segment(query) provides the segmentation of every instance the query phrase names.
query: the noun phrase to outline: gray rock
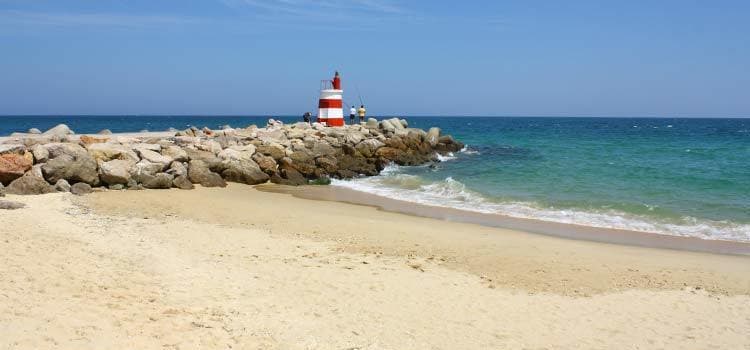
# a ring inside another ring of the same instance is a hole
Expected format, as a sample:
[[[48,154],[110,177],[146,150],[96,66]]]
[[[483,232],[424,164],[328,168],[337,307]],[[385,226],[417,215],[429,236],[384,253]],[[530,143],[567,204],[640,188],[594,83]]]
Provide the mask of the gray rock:
[[[204,187],[226,187],[226,183],[219,174],[210,171],[207,163],[201,160],[190,160],[188,168],[188,177],[192,183],[200,184]]]
[[[171,157],[163,155],[151,150],[147,149],[138,149],[137,151],[142,159],[147,161],[151,163],[160,164],[162,165],[162,170],[167,168],[171,164],[173,160]]]
[[[108,185],[123,184],[127,184],[131,177],[131,172],[134,165],[132,161],[128,160],[115,159],[101,164],[99,168],[100,178],[102,182]]]
[[[377,149],[385,145],[384,143],[376,139],[368,139],[359,143],[355,148],[361,154],[366,157],[372,157],[375,153]]]
[[[130,148],[120,144],[108,143],[95,143],[93,144],[87,145],[87,151],[95,160],[104,162],[116,159],[129,160],[136,164],[140,159],[136,153]]]
[[[256,148],[256,152],[269,156],[278,161],[286,155],[284,147],[278,144],[270,144],[268,145],[261,145]]]
[[[43,133],[37,128],[31,128],[26,132],[29,134],[38,135]]]
[[[389,120],[390,124],[395,128],[393,129],[402,129],[406,128],[404,126],[399,118],[392,118],[390,119]]]
[[[159,173],[154,176],[147,176],[143,179],[142,184],[144,188],[153,189],[168,189],[172,187],[172,182],[174,178],[172,175],[164,173]]]
[[[59,179],[54,186],[55,190],[59,192],[70,192],[71,188],[71,185],[64,179]]]
[[[137,183],[142,183],[151,179],[149,178],[156,176],[156,174],[162,172],[163,168],[162,164],[156,163],[152,163],[146,160],[142,160],[129,169],[132,177]]]
[[[121,190],[125,189],[125,185],[121,184],[114,184],[107,187],[111,190]]]
[[[269,175],[274,175],[277,171],[277,164],[275,160],[271,157],[257,153],[253,155],[253,159],[258,165],[262,171]]]
[[[243,159],[241,160],[227,161],[227,169],[222,172],[222,177],[229,181],[253,185],[268,182],[269,176],[251,159]]]
[[[312,154],[314,158],[320,157],[323,156],[331,156],[335,154],[336,150],[329,144],[325,142],[321,141],[316,143],[315,143],[312,149]]]
[[[81,182],[72,185],[71,188],[70,192],[75,195],[83,195],[88,194],[92,192],[92,188],[89,184]]]
[[[156,152],[160,152],[161,150],[161,145],[157,143],[149,142],[142,142],[138,143],[131,144],[131,148],[137,152],[137,151],[142,150],[148,150]]]
[[[344,138],[344,142],[353,145],[355,145],[359,143],[363,140],[364,136],[362,133],[358,132],[351,132],[353,133],[348,133]]]
[[[49,158],[50,155],[49,152],[46,148],[41,145],[37,144],[32,147],[32,153],[34,157],[36,163],[42,163],[46,162]]]
[[[54,188],[42,178],[31,176],[23,176],[10,183],[10,184],[6,189],[6,193],[10,194],[25,195],[30,195],[51,193],[56,192]]]
[[[64,154],[56,157],[43,164],[42,171],[46,180],[51,183],[55,183],[60,179],[64,179],[70,182],[83,182],[92,185],[98,185],[99,181],[97,166],[97,162],[89,154],[84,151],[83,153],[74,155]]]
[[[60,136],[71,135],[75,133],[66,125],[64,124],[58,124],[58,125],[44,132],[43,135],[58,136]]]
[[[25,207],[24,203],[17,202],[4,200],[0,200],[0,210],[13,210],[20,209]]]
[[[13,143],[11,144],[0,144],[0,154],[23,154],[26,149],[26,147],[22,144]]]
[[[369,129],[374,129],[378,128],[378,123],[377,119],[373,118],[368,118],[367,123],[366,121],[365,127]]]
[[[173,186],[180,189],[187,190],[193,189],[194,187],[193,183],[186,177],[188,176],[181,175],[183,176],[178,176],[174,178],[173,182]]]
[[[187,176],[187,167],[182,163],[176,161],[172,163],[167,171],[167,173],[174,175],[176,177],[183,176]]]
[[[384,120],[380,122],[380,128],[384,130],[385,131],[389,131],[391,132],[395,130],[395,126],[392,125],[390,121],[391,120]]]
[[[4,197],[5,195],[5,189],[4,185],[0,182],[0,197]]]
[[[100,131],[96,134],[103,135],[110,135],[113,133],[108,129],[104,129]]]
[[[162,148],[162,155],[169,157],[178,162],[186,162],[189,160],[187,152],[181,148],[177,146],[167,146],[166,148]]]
[[[433,127],[429,129],[425,138],[428,143],[432,146],[434,147],[438,142],[441,131],[439,127]]]
[[[32,167],[28,172],[23,175],[25,176],[33,176],[38,177],[44,179],[43,173],[41,168],[43,164],[37,164],[33,166]]]

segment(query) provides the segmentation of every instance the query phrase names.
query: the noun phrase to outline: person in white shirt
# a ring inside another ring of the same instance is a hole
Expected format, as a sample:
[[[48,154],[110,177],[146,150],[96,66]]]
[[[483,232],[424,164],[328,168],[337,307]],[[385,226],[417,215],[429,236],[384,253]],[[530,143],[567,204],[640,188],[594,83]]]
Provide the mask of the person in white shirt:
[[[357,112],[356,108],[353,105],[350,110],[350,116],[349,114],[350,124],[354,124],[355,117]]]

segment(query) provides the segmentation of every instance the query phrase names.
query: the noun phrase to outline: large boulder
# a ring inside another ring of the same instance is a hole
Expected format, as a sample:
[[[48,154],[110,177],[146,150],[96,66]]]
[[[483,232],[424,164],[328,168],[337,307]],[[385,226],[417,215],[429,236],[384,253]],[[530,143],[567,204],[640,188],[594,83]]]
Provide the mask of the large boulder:
[[[140,159],[136,153],[130,148],[120,144],[110,143],[97,143],[93,144],[87,145],[87,151],[96,161],[104,162],[116,159],[127,160],[134,162],[138,162]]]
[[[189,161],[199,160],[205,163],[211,170],[216,171],[224,171],[222,159],[218,158],[216,154],[208,151],[199,150],[188,148],[184,149],[188,155]]]
[[[388,131],[392,132],[397,128],[391,124],[390,120],[384,120],[380,122],[380,128],[384,130],[384,131]]]
[[[101,181],[108,185],[123,184],[127,184],[131,177],[131,169],[134,165],[131,161],[127,160],[115,159],[101,164],[99,169]]]
[[[5,154],[23,154],[26,149],[26,148],[23,144],[13,143],[11,144],[0,144],[0,155]]]
[[[183,162],[187,162],[189,159],[186,151],[179,147],[171,145],[164,148],[162,148],[162,155],[172,158],[174,161]]]
[[[175,176],[176,177],[183,176],[187,176],[188,173],[187,168],[183,163],[176,161],[171,164],[169,168],[166,172]]]
[[[55,190],[59,192],[70,192],[71,188],[71,185],[64,179],[59,179],[54,186]]]
[[[393,129],[403,129],[405,128],[400,119],[398,118],[392,118],[388,120],[390,124],[395,128]]]
[[[269,176],[251,159],[243,159],[239,160],[227,161],[227,169],[222,172],[223,178],[229,181],[253,185],[268,182]]]
[[[182,175],[180,176],[176,176],[173,181],[173,186],[180,189],[186,190],[193,189],[194,187],[193,183],[190,181],[186,175]]]
[[[220,175],[211,171],[207,163],[201,160],[190,160],[188,168],[188,177],[192,183],[200,184],[205,187],[226,187],[226,182],[221,177]]]
[[[378,128],[378,123],[377,119],[373,118],[368,118],[367,123],[366,121],[365,127],[369,129],[374,129]]]
[[[138,149],[137,151],[142,159],[147,161],[151,163],[158,164],[162,165],[162,169],[166,169],[172,162],[173,160],[171,157],[163,155],[151,150],[145,149]]]
[[[355,145],[359,143],[364,139],[364,135],[360,132],[351,132],[347,134],[346,134],[344,138],[344,142],[348,144]]]
[[[32,128],[28,129],[27,133],[31,134],[36,135],[42,134],[42,132],[37,128]]]
[[[60,136],[71,135],[75,133],[67,126],[68,125],[63,124],[58,124],[58,125],[44,132],[43,135],[56,136]]]
[[[336,152],[336,151],[331,145],[326,142],[322,141],[320,141],[315,143],[314,144],[312,148],[312,155],[315,159],[316,158],[323,156],[333,156]]]
[[[252,158],[258,165],[262,171],[269,175],[274,175],[277,171],[277,163],[272,157],[268,156],[259,153],[255,153]]]
[[[361,142],[355,147],[357,151],[361,154],[366,157],[371,157],[374,155],[378,148],[385,146],[384,143],[376,139],[368,139]]]
[[[298,171],[294,166],[293,168],[291,159],[287,158],[283,158],[279,163],[279,172],[271,177],[271,182],[284,185],[296,186],[303,185],[307,184],[308,182],[304,175]]]
[[[89,184],[78,182],[80,183],[73,184],[71,187],[70,192],[75,195],[79,195],[79,196],[90,193],[92,192],[92,188]]]
[[[440,136],[440,132],[441,132],[440,128],[435,127],[431,127],[428,131],[426,136],[425,139],[430,145],[434,147],[438,142]]]
[[[7,188],[5,189],[6,193],[21,195],[31,195],[51,193],[55,192],[55,188],[41,178],[33,176],[22,176],[11,182]]]
[[[338,163],[337,159],[331,156],[324,156],[316,159],[316,164],[323,170],[328,174],[335,174],[338,169]]]
[[[379,170],[377,165],[369,162],[367,158],[360,156],[341,155],[337,158],[338,176],[342,178],[350,178],[362,174],[370,176],[377,175]]]
[[[46,162],[49,158],[49,152],[46,148],[41,145],[38,144],[33,146],[31,150],[36,163],[42,163]]]
[[[158,173],[154,176],[148,175],[142,176],[141,183],[144,188],[153,189],[168,189],[172,187],[174,177],[172,175],[165,173]]]
[[[286,156],[284,147],[275,143],[267,145],[261,145],[256,148],[256,152],[272,157],[273,159],[277,161]]]
[[[12,153],[8,153],[4,154],[0,154],[0,183],[9,184],[14,180],[24,175],[24,173],[32,167],[32,163],[28,158],[18,154]]]
[[[48,148],[51,157],[54,157],[42,165],[43,176],[49,183],[55,183],[60,179],[64,179],[72,183],[83,182],[94,186],[99,184],[98,170],[97,161],[81,147],[76,145],[71,147],[70,144],[61,144],[61,147],[52,148]]]

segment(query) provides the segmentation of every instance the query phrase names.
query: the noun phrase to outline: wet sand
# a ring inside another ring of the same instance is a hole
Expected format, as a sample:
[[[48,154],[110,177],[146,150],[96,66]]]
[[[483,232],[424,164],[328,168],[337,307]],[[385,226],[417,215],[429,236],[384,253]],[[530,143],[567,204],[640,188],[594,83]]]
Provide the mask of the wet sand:
[[[336,201],[376,207],[382,210],[450,221],[478,224],[488,226],[573,239],[647,247],[726,254],[750,255],[750,243],[720,240],[703,239],[692,237],[673,236],[647,232],[602,228],[511,217],[502,215],[473,212],[464,210],[426,205],[387,198],[341,187],[331,186],[314,186],[294,187],[269,184],[255,187],[261,191],[290,194],[299,198],[318,200]]]

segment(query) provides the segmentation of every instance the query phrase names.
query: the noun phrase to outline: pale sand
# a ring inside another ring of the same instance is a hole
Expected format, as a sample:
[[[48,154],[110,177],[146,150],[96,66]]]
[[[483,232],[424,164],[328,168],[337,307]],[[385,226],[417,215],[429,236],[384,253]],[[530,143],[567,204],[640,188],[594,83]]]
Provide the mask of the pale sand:
[[[78,198],[67,194],[5,198],[25,202],[28,208],[0,213],[0,348],[125,348],[148,349],[180,348],[289,349],[699,349],[750,349],[750,258],[642,248],[570,240],[385,212],[364,206],[300,199],[233,184],[226,189],[106,192]],[[97,210],[77,206],[78,201]]]

